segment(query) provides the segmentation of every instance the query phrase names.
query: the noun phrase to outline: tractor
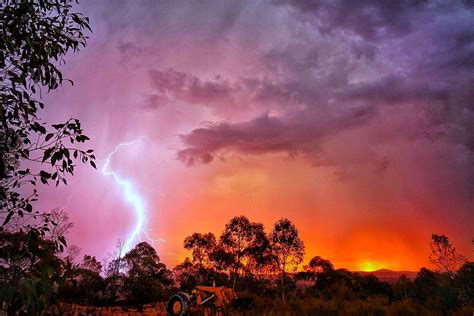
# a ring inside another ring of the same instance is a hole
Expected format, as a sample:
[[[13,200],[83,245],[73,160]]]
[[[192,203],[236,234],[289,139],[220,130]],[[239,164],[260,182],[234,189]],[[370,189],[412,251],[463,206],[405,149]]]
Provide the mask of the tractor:
[[[225,312],[234,302],[237,298],[236,293],[231,288],[221,287],[197,286],[193,290],[191,294],[184,292],[179,292],[171,296],[167,303],[166,310],[168,316],[182,316],[196,313],[203,314],[206,316],[222,316]]]

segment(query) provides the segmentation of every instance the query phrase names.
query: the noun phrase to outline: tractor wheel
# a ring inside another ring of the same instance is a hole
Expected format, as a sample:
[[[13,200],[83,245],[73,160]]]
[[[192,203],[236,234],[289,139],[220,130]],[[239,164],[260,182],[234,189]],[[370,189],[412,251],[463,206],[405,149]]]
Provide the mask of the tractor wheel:
[[[166,309],[167,315],[168,316],[186,316],[189,308],[190,301],[188,295],[185,293],[180,292],[171,296],[167,303]]]
[[[204,316],[218,316],[216,306],[212,303],[206,303],[202,308]]]
[[[223,316],[224,314],[222,309],[221,308],[217,308],[212,302],[204,305],[202,309],[204,314],[204,316]]]

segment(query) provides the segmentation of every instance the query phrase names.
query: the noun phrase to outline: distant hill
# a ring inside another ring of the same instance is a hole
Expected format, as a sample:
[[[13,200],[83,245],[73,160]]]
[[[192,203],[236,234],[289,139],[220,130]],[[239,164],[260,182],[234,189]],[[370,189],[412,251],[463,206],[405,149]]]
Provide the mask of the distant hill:
[[[412,271],[394,271],[386,269],[382,269],[374,271],[370,272],[360,271],[355,271],[358,273],[362,275],[371,275],[371,274],[378,278],[379,280],[389,282],[396,282],[402,274],[408,276],[406,277],[412,280],[416,278],[418,272]]]

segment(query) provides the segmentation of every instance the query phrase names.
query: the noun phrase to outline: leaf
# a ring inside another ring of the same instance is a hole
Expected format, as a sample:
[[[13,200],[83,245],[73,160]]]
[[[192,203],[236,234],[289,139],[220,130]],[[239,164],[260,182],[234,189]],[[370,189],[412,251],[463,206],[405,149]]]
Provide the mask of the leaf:
[[[46,135],[45,140],[47,142],[55,135],[52,133],[50,133]]]
[[[67,244],[66,240],[64,236],[59,236],[58,239],[61,243],[62,244],[65,246],[67,246]]]
[[[50,157],[52,152],[53,152],[54,148],[49,148],[45,150],[43,156],[42,162],[44,162]],[[53,161],[52,164],[53,165],[54,165]]]
[[[64,124],[53,124],[52,127],[56,129],[57,130],[58,130],[64,127]]]
[[[95,162],[91,160],[90,163],[93,168],[97,169]]]
[[[39,174],[41,178],[42,177],[48,179],[51,177],[51,174],[43,170],[41,170]]]
[[[5,226],[10,220],[14,213],[13,211],[10,211],[4,221],[2,225],[3,226]]]
[[[57,160],[58,162],[62,157],[62,152],[60,151],[56,151],[52,156],[51,160],[51,164],[54,166]]]

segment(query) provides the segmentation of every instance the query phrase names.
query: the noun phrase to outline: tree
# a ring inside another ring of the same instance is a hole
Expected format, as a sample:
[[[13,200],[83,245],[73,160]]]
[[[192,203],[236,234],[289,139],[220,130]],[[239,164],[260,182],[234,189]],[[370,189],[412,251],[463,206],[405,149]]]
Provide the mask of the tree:
[[[412,281],[404,274],[402,274],[397,281],[393,285],[393,292],[395,299],[402,300],[402,299],[406,299],[408,298],[408,294],[412,286]]]
[[[95,273],[100,274],[102,271],[102,264],[94,257],[96,256],[84,255],[82,262],[80,265],[80,268],[89,270]]]
[[[98,303],[103,300],[103,294],[105,287],[105,283],[100,274],[102,266],[93,256],[85,255],[82,261],[79,265],[74,264],[71,262],[66,262],[64,273],[64,281],[61,285],[58,291],[59,297],[63,300],[80,304],[89,305],[93,305]]]
[[[3,222],[2,226],[7,225],[11,219],[17,217],[31,219],[25,223],[27,229],[37,229],[43,234],[48,231],[51,222],[49,214],[33,210],[33,203],[38,197],[36,186],[39,180],[42,184],[47,184],[51,181],[57,185],[61,183],[67,184],[66,176],[74,174],[75,167],[74,160],[78,159],[84,163],[89,162],[95,168],[95,157],[92,150],[82,150],[72,144],[83,143],[89,139],[83,132],[79,120],[72,118],[63,123],[50,125],[49,129],[39,115],[44,106],[41,100],[44,93],[58,88],[66,81],[58,67],[65,63],[64,57],[70,52],[76,52],[86,45],[85,31],[90,30],[88,18],[72,11],[72,0],[11,1],[7,0],[0,3],[0,88],[0,196],[0,216]],[[41,219],[43,224],[36,222]]]
[[[216,271],[213,267],[201,267],[193,263],[189,258],[185,258],[183,262],[175,266],[173,270],[173,274],[181,290],[190,292],[198,285],[208,285],[210,286],[214,284],[221,286],[227,285],[229,280],[227,274],[220,272]]]
[[[126,265],[125,261],[122,255],[124,243],[118,239],[115,253],[109,255],[112,259],[108,258],[109,262],[105,264],[105,299],[110,302],[114,302],[120,299],[124,299],[125,297],[124,289],[125,277],[126,277],[124,272]]]
[[[298,231],[293,223],[289,219],[283,218],[274,224],[274,227],[270,235],[270,239],[272,250],[275,256],[278,270],[279,270],[281,278],[282,296],[282,300],[285,301],[285,275],[288,269],[292,267],[296,269],[297,265],[301,263],[304,255],[304,245],[299,236]]]
[[[307,265],[303,267],[304,271],[304,272],[299,273],[301,277],[305,277],[308,279],[310,279],[316,283],[318,280],[321,273],[326,273],[330,272],[334,270],[334,266],[333,265],[330,261],[319,256],[315,256],[309,261],[308,265]]]
[[[193,233],[192,235],[185,238],[184,243],[184,248],[187,250],[191,250],[192,252],[193,263],[198,265],[200,267],[209,266],[210,262],[210,256],[216,246],[216,239],[213,233],[208,233],[204,234],[198,233]]]
[[[0,301],[6,310],[8,315],[36,315],[40,314],[54,301],[56,288],[62,283],[62,278],[63,262],[57,255],[57,249],[52,241],[44,239],[37,231],[33,230],[26,232],[8,232],[0,228]]]
[[[450,242],[448,236],[443,235],[432,234],[432,240],[430,244],[431,254],[429,258],[431,263],[435,266],[438,272],[447,273],[453,275],[456,270],[466,261],[466,258],[458,253],[455,248]]]
[[[233,218],[229,221],[220,237],[219,243],[212,257],[218,266],[223,267],[228,266],[233,279],[233,289],[235,289],[237,279],[242,269],[246,266],[257,262],[262,258],[265,247],[269,244],[265,234],[263,224],[250,222],[248,218],[244,216],[238,216]]]
[[[48,237],[53,241],[60,252],[64,252],[64,247],[66,244],[66,236],[73,227],[73,223],[71,222],[67,213],[64,209],[60,208],[54,208],[49,214],[49,220],[51,224],[49,227]],[[72,261],[72,257],[80,252],[80,249],[76,246],[68,246],[66,260],[71,259]],[[78,253],[73,253],[76,251]]]
[[[67,213],[64,209],[58,207],[53,209],[50,213],[51,215],[50,220],[56,224],[52,226],[49,234],[53,240],[56,240],[62,236],[65,236],[73,227],[74,226],[72,222],[71,222]]]
[[[324,259],[319,256],[314,256],[310,261],[307,268],[310,271],[315,273],[326,272],[333,270],[334,268],[333,264],[328,260]]]
[[[461,268],[457,271],[455,279],[456,285],[459,291],[459,298],[462,303],[467,306],[474,306],[474,262],[465,262]]]
[[[459,306],[459,294],[456,290],[452,276],[452,275],[445,273],[439,273],[431,271],[425,268],[421,268],[416,278],[413,282],[413,297],[416,301],[421,303],[431,309],[440,311],[446,314],[451,310],[457,306]]]
[[[189,258],[185,258],[183,262],[175,266],[173,270],[173,274],[180,287],[181,290],[188,291],[192,291],[198,283],[198,278],[196,274],[196,268]]]
[[[135,304],[141,304],[155,302],[164,297],[164,290],[173,285],[172,275],[164,263],[160,262],[160,259],[154,248],[144,241],[138,244],[124,256],[127,267],[127,276],[125,280],[125,286],[128,296],[128,301]]]

